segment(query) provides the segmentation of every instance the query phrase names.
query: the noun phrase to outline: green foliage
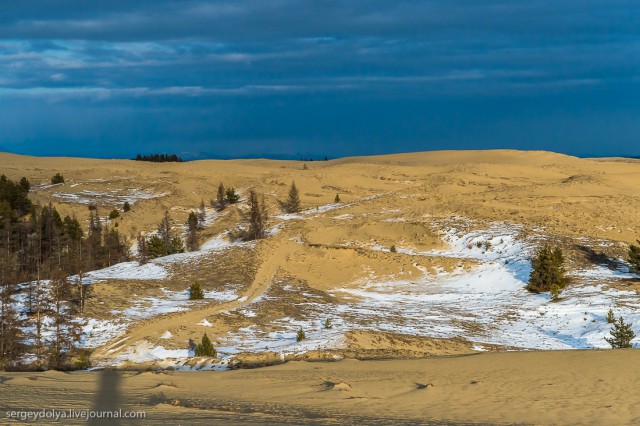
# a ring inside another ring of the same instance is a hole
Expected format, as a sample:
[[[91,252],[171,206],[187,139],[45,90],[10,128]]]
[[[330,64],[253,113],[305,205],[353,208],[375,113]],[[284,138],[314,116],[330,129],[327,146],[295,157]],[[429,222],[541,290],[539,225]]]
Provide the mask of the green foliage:
[[[268,216],[263,194],[260,198],[255,190],[251,190],[248,199],[250,209],[249,214],[244,216],[249,223],[249,229],[245,234],[245,239],[252,240],[261,239],[266,237],[266,225],[268,218]]]
[[[233,187],[232,187],[225,189],[225,199],[227,204],[235,204],[239,202],[239,195],[238,195]]]
[[[171,232],[170,218],[167,211],[165,214],[161,222],[158,227],[158,233],[146,239],[142,238],[138,238],[138,248],[140,261],[143,262],[150,258],[155,258],[184,252],[184,244],[182,239],[176,234]]]
[[[204,293],[201,287],[198,282],[199,281],[196,281],[190,286],[189,291],[189,299],[192,300],[199,300],[204,299]]]
[[[195,357],[217,357],[217,352],[209,338],[205,332],[204,334],[201,343],[196,346],[195,353]]]
[[[532,263],[532,269],[527,287],[527,290],[537,293],[549,291],[556,285],[555,294],[558,295],[561,290],[565,288],[568,283],[568,279],[564,267],[564,259],[562,251],[558,246],[552,249],[550,245],[546,244],[537,251]]]
[[[392,245],[390,248],[390,252],[393,253],[397,253],[397,250],[395,245]]]
[[[634,273],[640,273],[640,247],[632,244],[629,248],[628,253],[628,260],[631,265],[630,271]],[[640,240],[637,240],[638,244],[640,244]]]
[[[218,210],[221,211],[225,208],[227,204],[225,187],[224,186],[222,182],[221,181],[218,187],[215,203],[212,200],[212,207],[214,207]]]
[[[334,203],[340,203],[341,201],[339,194],[336,194],[335,198],[334,199]]]
[[[299,193],[295,184],[293,181],[289,191],[287,200],[281,204],[281,205],[286,213],[298,213],[301,209],[301,204],[299,196]]]
[[[612,309],[611,308],[608,312],[607,317],[607,323],[611,324],[615,323],[616,319],[614,313]]]
[[[306,335],[303,329],[301,327],[297,333],[296,340],[297,342],[301,342],[301,341],[306,339]]]
[[[332,329],[333,327],[333,326],[332,322],[330,318],[327,318],[324,323],[323,326],[325,329]]]
[[[119,211],[117,209],[113,209],[110,213],[109,215],[109,219],[112,220],[118,218],[120,215]]]
[[[85,350],[82,350],[78,355],[74,362],[74,368],[78,370],[82,370],[90,368],[92,366],[90,358],[90,352]]]
[[[28,197],[28,193],[30,188],[30,184],[26,178],[22,178],[19,182],[15,182],[2,175],[0,178],[0,207],[0,212],[2,217],[6,217],[15,211],[18,212],[18,216],[23,216],[31,210],[33,206]]]
[[[61,184],[65,182],[65,180],[63,176],[58,171],[51,179],[51,184]]]
[[[129,212],[131,209],[130,205],[128,201],[125,201],[123,205],[123,211],[125,212]]]
[[[563,290],[564,289],[557,284],[552,284],[549,290],[551,298],[552,301],[556,301],[559,300],[561,294]]]
[[[604,338],[613,348],[630,348],[634,346],[630,342],[635,336],[635,334],[631,328],[633,324],[625,324],[622,316],[618,320],[613,323],[613,328],[610,332],[611,338]]]

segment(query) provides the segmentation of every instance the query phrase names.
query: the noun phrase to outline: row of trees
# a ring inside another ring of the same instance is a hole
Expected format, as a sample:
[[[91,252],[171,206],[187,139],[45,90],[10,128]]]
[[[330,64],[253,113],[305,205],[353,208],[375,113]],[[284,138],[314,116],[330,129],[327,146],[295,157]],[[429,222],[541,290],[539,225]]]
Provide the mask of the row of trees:
[[[181,158],[175,154],[157,154],[145,155],[137,154],[135,158],[132,159],[135,161],[162,162],[183,162],[182,158]]]

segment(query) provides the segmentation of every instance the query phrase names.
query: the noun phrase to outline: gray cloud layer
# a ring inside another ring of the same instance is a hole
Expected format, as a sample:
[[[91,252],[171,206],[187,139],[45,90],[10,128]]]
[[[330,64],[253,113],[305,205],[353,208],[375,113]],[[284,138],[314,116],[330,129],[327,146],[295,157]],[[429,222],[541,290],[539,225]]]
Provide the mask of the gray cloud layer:
[[[297,154],[338,155],[424,149],[486,147],[543,148],[579,154],[628,154],[637,153],[640,47],[640,6],[630,1],[395,1],[176,1],[39,1],[7,2],[0,16],[0,146],[19,152],[111,156],[128,156],[138,151],[164,149],[216,155]]]

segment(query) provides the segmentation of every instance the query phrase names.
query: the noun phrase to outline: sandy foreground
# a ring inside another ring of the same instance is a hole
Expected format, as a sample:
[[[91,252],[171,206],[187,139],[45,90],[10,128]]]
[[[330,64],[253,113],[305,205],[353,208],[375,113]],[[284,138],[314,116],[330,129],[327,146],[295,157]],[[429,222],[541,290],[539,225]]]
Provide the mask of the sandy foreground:
[[[293,362],[261,369],[218,372],[87,372],[1,373],[0,378],[0,415],[6,423],[6,410],[77,409],[109,410],[119,406],[125,410],[146,411],[147,418],[143,421],[121,420],[120,424],[341,424],[602,424],[638,424],[640,420],[640,394],[638,365],[640,352],[632,350],[590,351],[506,352],[412,360],[316,362]],[[65,424],[81,424],[67,420]]]

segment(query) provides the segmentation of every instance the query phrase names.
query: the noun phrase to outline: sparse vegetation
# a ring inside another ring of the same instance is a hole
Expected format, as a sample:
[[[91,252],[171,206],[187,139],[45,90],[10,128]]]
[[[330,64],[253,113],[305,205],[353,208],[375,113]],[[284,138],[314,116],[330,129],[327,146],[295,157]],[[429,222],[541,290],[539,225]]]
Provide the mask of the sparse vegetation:
[[[110,213],[109,215],[109,219],[112,220],[118,218],[120,215],[119,211],[117,209],[113,209]]]
[[[334,199],[334,203],[340,203],[341,201],[339,194],[336,194],[335,198]]]
[[[397,250],[395,245],[392,245],[389,250],[392,253],[397,253]]]
[[[606,319],[607,319],[607,323],[611,324],[615,323],[616,319],[614,313],[612,309],[609,309]]]
[[[58,172],[51,178],[51,184],[62,184],[66,181],[65,180],[62,174]]]
[[[192,300],[200,300],[204,299],[204,293],[198,281],[195,281],[189,288],[189,299]]]
[[[288,197],[286,201],[280,203],[283,210],[287,213],[298,213],[301,209],[301,204],[298,191],[296,187],[295,182],[292,182],[290,189],[288,193]]]
[[[172,232],[169,213],[166,211],[164,216],[158,227],[157,234],[148,238],[138,237],[138,245],[139,261],[143,263],[150,258],[155,258],[178,253],[184,252],[184,244],[182,240],[176,233]]]
[[[332,329],[333,327],[333,326],[332,322],[330,318],[327,318],[323,324],[324,329]]]
[[[532,270],[530,276],[528,285],[526,287],[530,292],[538,293],[550,291],[554,286],[554,294],[558,296],[568,283],[564,266],[564,257],[560,247],[553,248],[548,244],[544,244],[537,252],[532,262]]]
[[[199,246],[199,239],[197,234],[199,227],[199,221],[198,217],[195,212],[191,211],[189,214],[187,221],[187,230],[186,245],[188,251],[194,251],[198,250]]]
[[[628,251],[628,260],[630,264],[630,271],[634,273],[640,273],[640,246],[638,246],[631,244]],[[638,244],[640,244],[640,240],[637,240]]]
[[[635,334],[632,329],[632,324],[625,324],[623,317],[621,317],[613,323],[613,328],[610,332],[611,338],[604,338],[613,348],[629,348],[633,347],[631,340],[635,339]]]
[[[123,205],[123,211],[125,212],[129,212],[131,209],[130,205],[128,201],[125,201]]]
[[[249,230],[245,232],[245,239],[250,240],[261,239],[266,236],[266,225],[268,218],[264,197],[264,195],[259,197],[255,190],[250,190],[248,201],[249,203],[249,211],[248,215],[245,215],[249,225]]]
[[[238,203],[240,198],[238,194],[236,193],[235,188],[231,187],[225,190],[225,196],[226,204],[234,204]]]
[[[300,342],[306,339],[306,335],[303,329],[301,327],[297,333],[296,338],[297,343],[298,342]]]
[[[201,341],[196,347],[195,350],[195,357],[217,357],[217,352],[209,338],[205,332]]]

